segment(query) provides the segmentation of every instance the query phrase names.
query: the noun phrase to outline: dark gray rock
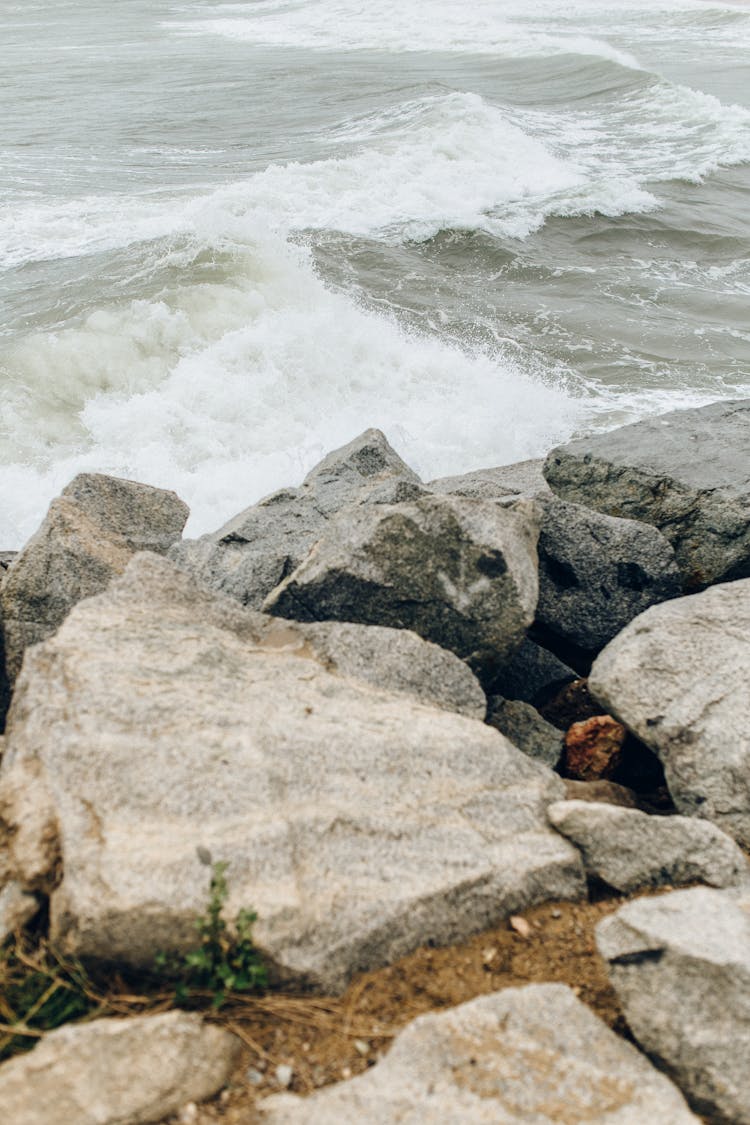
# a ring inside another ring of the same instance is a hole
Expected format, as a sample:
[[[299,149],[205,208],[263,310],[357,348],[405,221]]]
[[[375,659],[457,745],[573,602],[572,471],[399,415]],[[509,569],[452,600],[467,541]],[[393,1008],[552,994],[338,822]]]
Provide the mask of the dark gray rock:
[[[638,1044],[673,1077],[697,1111],[729,1125],[750,1125],[750,899],[746,891],[721,891],[700,887],[629,902],[597,926],[597,943],[630,1028]]]
[[[542,523],[538,548],[540,589],[536,620],[558,637],[587,651],[599,650],[640,613],[651,605],[678,596],[681,592],[681,579],[672,548],[664,536],[650,524],[606,516],[578,504],[541,497]]]
[[[263,602],[265,612],[302,621],[337,620],[407,628],[466,659],[482,680],[518,648],[533,617],[537,596],[536,540],[538,533],[538,509],[533,502],[520,500],[512,510],[490,502],[438,495],[425,497],[412,504],[359,506],[348,510],[327,526],[326,534],[297,569]]]
[[[542,646],[527,638],[523,641],[518,650],[496,673],[492,682],[492,692],[509,699],[521,700],[536,705],[546,702],[565,686],[579,678],[579,674]]]
[[[218,531],[192,541],[186,540],[174,546],[168,557],[204,585],[233,597],[253,608],[259,608],[267,595],[303,561],[312,547],[325,531],[328,521],[343,508],[362,502],[368,495],[372,503],[391,503],[413,498],[423,491],[419,479],[394,451],[380,431],[371,429],[340,449],[331,453],[309,473],[300,487],[279,490],[233,518]]]
[[[530,498],[551,492],[542,472],[543,460],[538,459],[492,468],[482,469],[458,476],[441,478],[430,482],[427,486],[432,492],[448,495],[455,495],[478,499],[501,499],[512,495]]]
[[[544,473],[553,490],[564,499],[592,507],[606,514],[649,522],[662,530],[673,545],[686,589],[697,589],[716,582],[750,576],[750,399],[678,411],[576,441],[554,449],[545,462]]]
[[[562,753],[564,739],[562,732],[544,720],[534,707],[527,703],[495,696],[489,701],[487,722],[501,732],[521,751],[553,768],[557,765]]]
[[[11,685],[17,676],[26,648],[51,636],[77,602],[104,590],[113,576],[122,573],[133,554],[139,551],[165,552],[180,536],[190,510],[173,492],[100,474],[86,473],[78,475],[52,503],[41,526],[12,563],[0,588],[7,674]]]

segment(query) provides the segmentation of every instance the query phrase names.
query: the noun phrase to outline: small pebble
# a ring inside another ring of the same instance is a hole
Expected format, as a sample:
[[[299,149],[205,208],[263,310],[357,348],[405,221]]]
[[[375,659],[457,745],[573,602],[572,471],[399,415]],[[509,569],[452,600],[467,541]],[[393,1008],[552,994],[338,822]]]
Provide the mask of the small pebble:
[[[347,1079],[351,1077],[351,1068],[347,1066],[344,1066],[341,1071],[342,1078]]]
[[[524,918],[520,916],[510,916],[509,923],[511,928],[523,938],[528,938],[531,933],[531,927],[528,921]]]
[[[293,1068],[287,1064],[281,1064],[276,1067],[275,1074],[276,1081],[280,1087],[285,1089],[289,1087],[291,1084],[293,1076]]]
[[[197,1105],[193,1102],[189,1102],[181,1109],[179,1116],[180,1125],[192,1125],[197,1119],[198,1112]]]
[[[261,1071],[253,1067],[249,1067],[246,1072],[245,1076],[248,1083],[254,1086],[260,1086],[264,1080],[264,1076]]]
[[[562,911],[558,909],[555,909],[551,911],[551,917],[557,919],[561,918],[562,916]]]
[[[369,1054],[370,1050],[370,1043],[361,1039],[356,1039],[354,1042],[354,1046],[357,1051],[360,1055],[365,1056]]]

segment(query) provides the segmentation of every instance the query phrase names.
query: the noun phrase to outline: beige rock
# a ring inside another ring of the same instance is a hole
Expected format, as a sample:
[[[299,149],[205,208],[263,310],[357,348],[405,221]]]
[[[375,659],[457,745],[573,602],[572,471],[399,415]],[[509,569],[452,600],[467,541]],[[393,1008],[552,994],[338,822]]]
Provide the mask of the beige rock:
[[[630,1045],[610,1031],[566,986],[551,984],[508,989],[478,998],[450,1010],[417,1018],[399,1034],[386,1058],[361,1076],[303,1098],[285,1094],[270,1097],[258,1105],[263,1125],[336,1125],[348,1121],[363,1125],[534,1125],[595,1125],[698,1124],[677,1089]]]
[[[6,938],[20,929],[39,911],[40,905],[38,900],[33,896],[25,893],[17,882],[11,881],[0,889],[0,946]]]
[[[200,591],[186,575],[155,555],[141,554],[105,593],[77,605],[54,638],[28,652],[8,722],[8,760],[0,773],[3,818],[18,840],[30,800],[39,803],[38,825],[46,826],[53,811],[63,877],[51,896],[51,936],[70,952],[149,965],[157,950],[194,944],[194,918],[205,909],[210,871],[200,857],[228,862],[229,914],[244,906],[258,911],[255,939],[282,976],[301,978],[325,989],[342,989],[353,972],[390,962],[426,941],[448,944],[546,898],[577,898],[585,888],[579,856],[546,822],[545,806],[562,795],[562,781],[484,724],[331,673],[314,658],[255,643],[257,617],[228,598]],[[38,881],[37,859],[43,850],[27,838],[22,851]],[[7,873],[24,884],[25,868]]]
[[[113,576],[122,572],[135,551],[144,550],[163,552],[179,537],[188,515],[188,508],[174,493],[133,482],[96,474],[79,474],[52,503],[42,525],[12,563],[0,591],[5,643],[5,662],[10,683],[16,679],[26,647],[52,635],[75,603],[104,589]]]
[[[702,593],[654,606],[638,617],[604,649],[592,667],[589,684],[592,694],[659,756],[669,790],[679,813],[710,819],[745,845],[750,845],[750,590],[750,578],[716,586]]]
[[[158,1121],[192,1099],[200,1102],[214,1094],[229,1078],[239,1055],[240,1041],[224,1030],[204,1022],[197,1015],[174,1011],[166,1014],[127,1019],[100,1019],[89,1023],[68,1025],[48,1034],[30,1053],[16,1057],[0,1065],[0,1120],[9,1125],[138,1125]]]

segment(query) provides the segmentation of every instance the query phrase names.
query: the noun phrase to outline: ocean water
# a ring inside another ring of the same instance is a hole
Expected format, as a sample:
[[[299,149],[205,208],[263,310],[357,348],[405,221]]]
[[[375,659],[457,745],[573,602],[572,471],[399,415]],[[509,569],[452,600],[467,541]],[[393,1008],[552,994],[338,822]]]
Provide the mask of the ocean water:
[[[662,411],[750,392],[750,4],[706,0],[402,0],[253,0],[243,3],[154,0],[6,0],[2,7],[0,237],[0,547],[15,548],[35,529],[53,495],[79,470],[99,470],[173,488],[192,506],[188,533],[201,534],[276,487],[296,483],[325,452],[376,425],[425,478],[542,455],[557,441]]]

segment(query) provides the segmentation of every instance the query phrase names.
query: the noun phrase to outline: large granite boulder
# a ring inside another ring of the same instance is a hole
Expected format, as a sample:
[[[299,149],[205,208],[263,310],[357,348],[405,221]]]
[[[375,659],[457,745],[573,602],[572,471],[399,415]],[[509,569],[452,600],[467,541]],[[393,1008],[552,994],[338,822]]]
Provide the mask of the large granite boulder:
[[[195,540],[185,540],[171,548],[170,558],[204,585],[227,594],[254,608],[259,608],[267,595],[303,561],[314,544],[325,531],[328,521],[342,509],[361,502],[373,490],[391,488],[385,499],[389,502],[411,499],[423,490],[416,475],[395,452],[380,431],[371,428],[347,445],[331,453],[309,473],[300,487],[279,490],[237,515],[217,531]]]
[[[103,591],[113,576],[121,573],[134,553],[145,550],[163,553],[180,537],[190,509],[172,492],[99,474],[86,473],[78,475],[51,504],[43,523],[12,563],[0,588],[7,672],[11,682],[17,677],[26,648],[51,636],[79,600]]]
[[[736,842],[712,824],[692,818],[677,816],[654,816],[635,809],[574,799],[554,803],[547,809],[550,823],[580,849],[587,874],[598,878],[621,893],[668,884],[675,886],[701,882],[720,888],[737,884],[750,878],[750,865]]]
[[[466,659],[484,681],[519,647],[533,618],[538,593],[536,550],[538,511],[533,502],[522,500],[508,510],[491,502],[446,496],[428,496],[415,502],[390,505],[363,505],[345,512],[329,524],[325,535],[302,563],[263,603],[267,613],[304,621],[332,619],[407,628]]]
[[[697,1111],[729,1125],[750,1125],[750,898],[747,893],[695,888],[627,903],[597,926],[597,941],[630,1028],[637,1042],[671,1074]]]
[[[286,1094],[269,1097],[258,1106],[263,1125],[329,1125],[349,1121],[364,1125],[538,1125],[630,1125],[699,1123],[674,1085],[629,1044],[617,1036],[563,985],[551,984],[512,988],[486,995],[446,1011],[418,1017],[399,1033],[388,1055],[367,1073],[304,1098]]]
[[[28,652],[9,715],[6,756],[0,771],[0,823],[4,830],[5,878],[50,894],[50,937],[68,953],[149,966],[158,950],[190,948],[195,941],[194,920],[206,907],[210,874],[205,855],[228,863],[229,916],[243,906],[258,911],[255,939],[277,974],[326,989],[342,989],[353,972],[388,963],[425,942],[453,942],[535,902],[581,895],[585,882],[578,852],[547,825],[545,807],[563,794],[562,781],[484,724],[330,672],[314,654],[254,643],[257,616],[229,599],[200,590],[189,577],[156,555],[142,554],[101,596],[79,603],[53,638]]]
[[[609,515],[639,520],[657,526],[672,543],[686,589],[695,589],[717,582],[750,576],[750,399],[678,411],[568,443],[550,452],[543,471],[554,492],[564,499],[597,509]]]
[[[539,557],[539,597],[536,620],[559,640],[590,652],[598,651],[635,617],[653,604],[678,596],[681,592],[680,574],[669,541],[655,528],[645,523],[606,516],[578,504],[541,497],[542,521],[538,547]]]
[[[667,785],[679,812],[712,820],[742,843],[750,845],[750,591],[749,578],[652,607],[634,621],[605,648],[594,663],[589,680],[590,692],[612,713],[657,754],[663,764]]]
[[[144,1125],[177,1112],[186,1102],[203,1100],[215,1094],[229,1079],[239,1057],[240,1041],[226,1030],[202,1021],[198,1015],[174,1011],[165,1014],[125,1019],[105,1018],[82,1024],[69,1024],[48,1034],[32,1051],[0,1064],[0,1120],[9,1125]]]

